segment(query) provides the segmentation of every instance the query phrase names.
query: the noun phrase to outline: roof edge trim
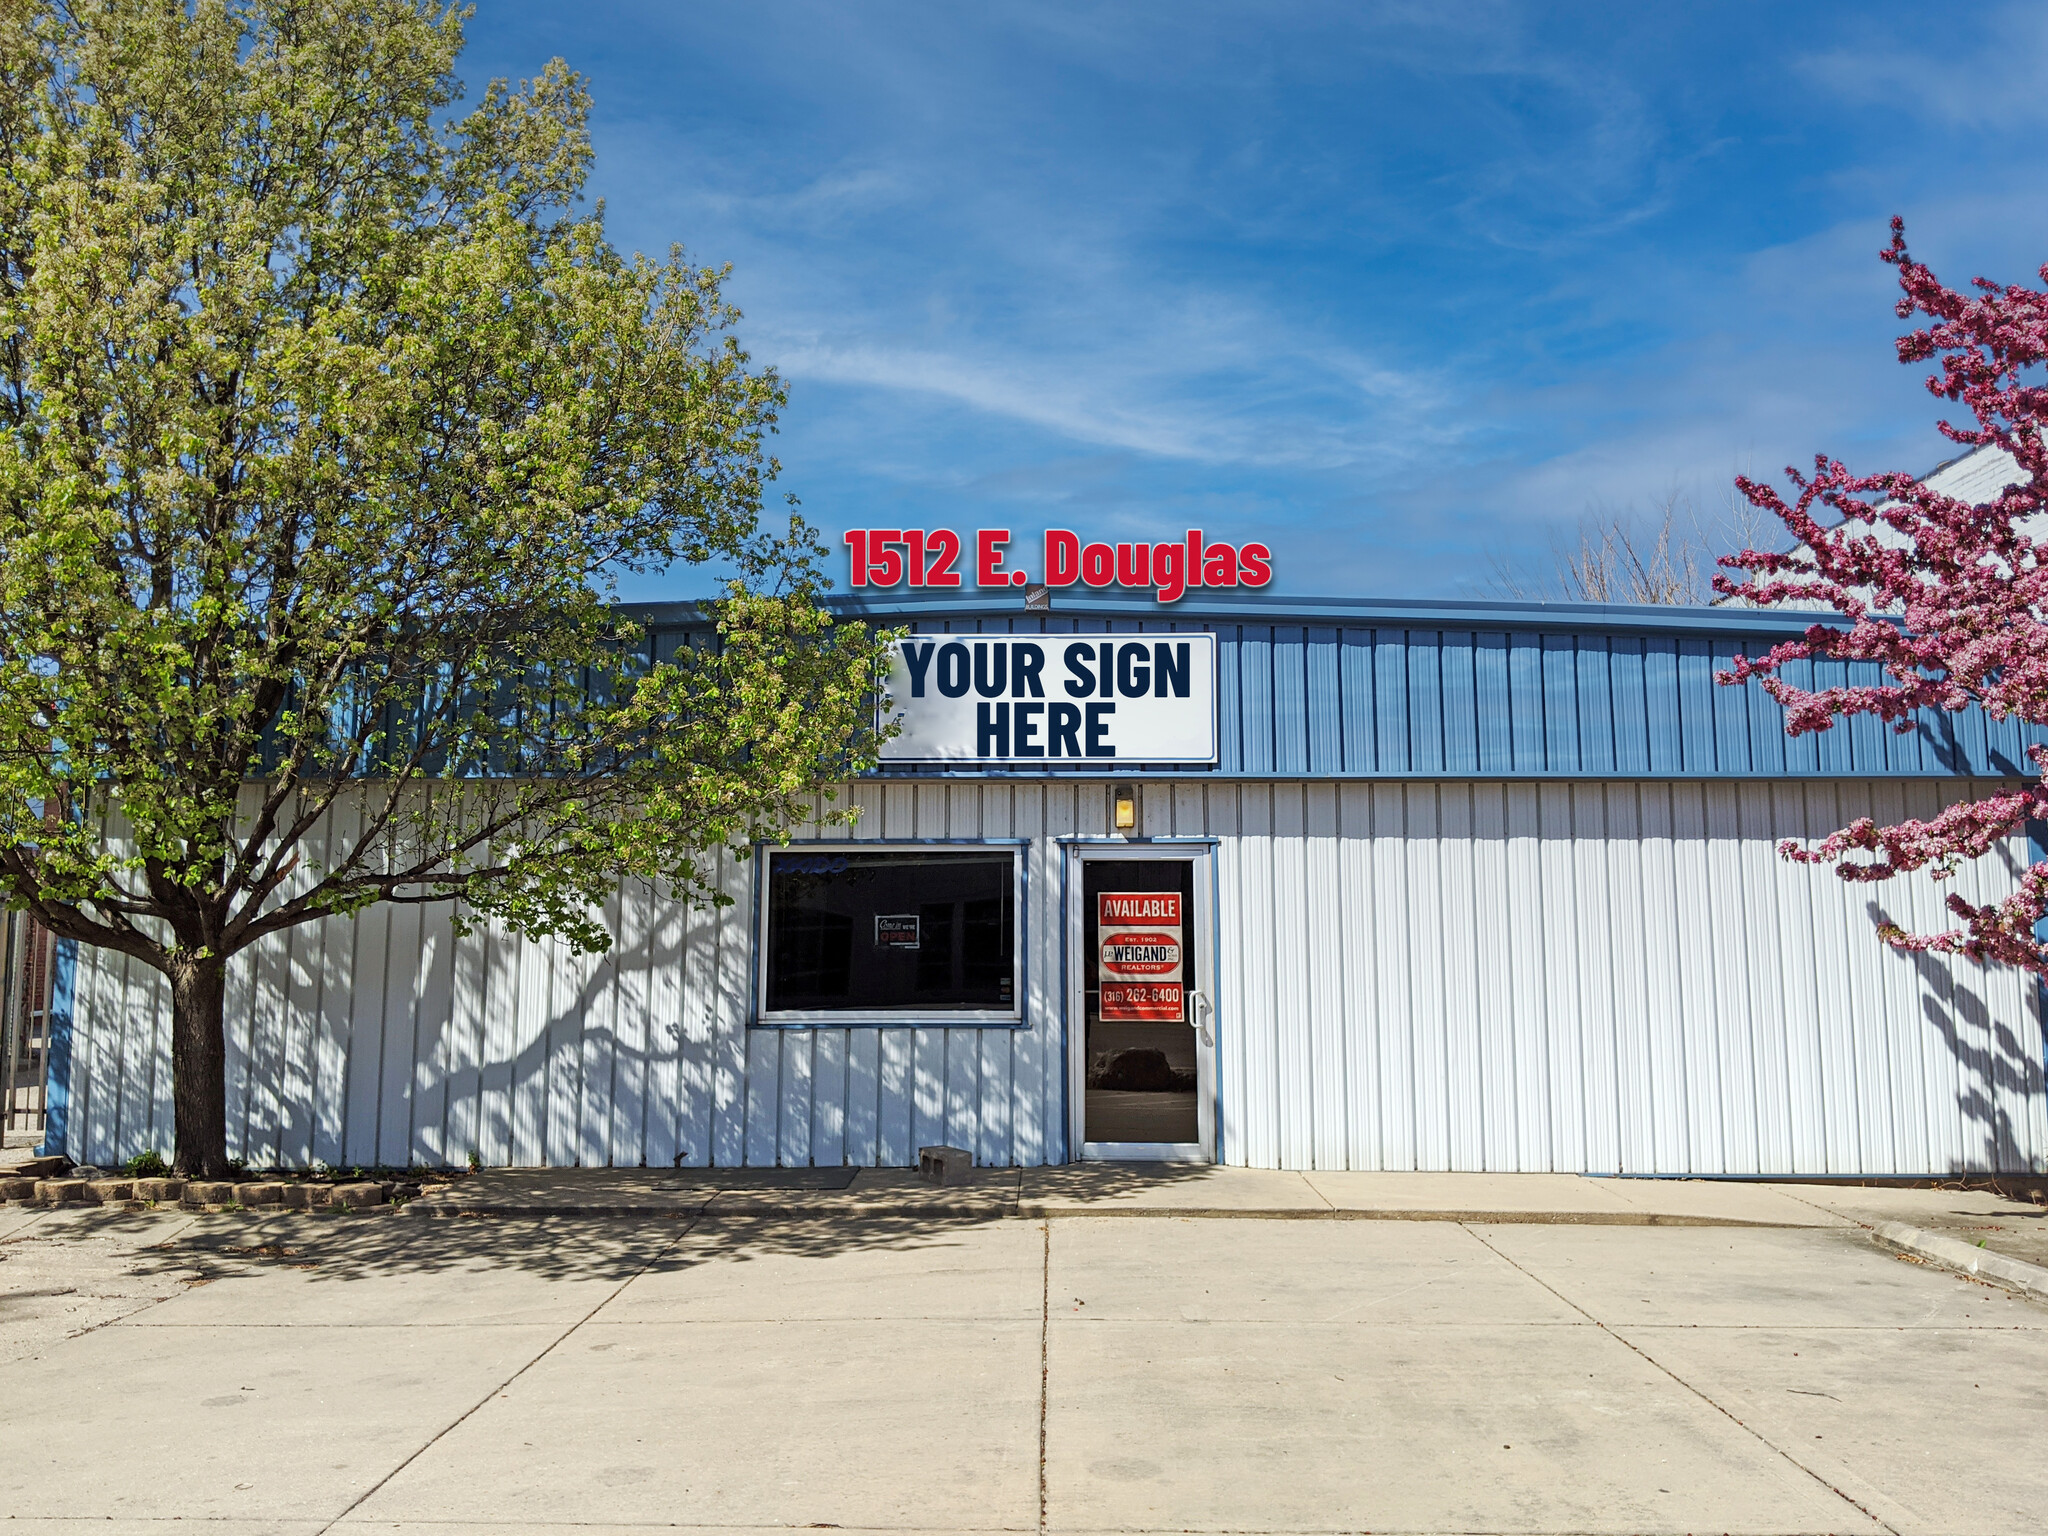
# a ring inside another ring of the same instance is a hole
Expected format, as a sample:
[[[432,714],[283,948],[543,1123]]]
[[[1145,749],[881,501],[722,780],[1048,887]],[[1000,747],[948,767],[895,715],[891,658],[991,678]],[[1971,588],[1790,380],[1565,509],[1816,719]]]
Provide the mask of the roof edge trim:
[[[1261,594],[1219,599],[1191,594],[1170,606],[1145,597],[1055,591],[1052,609],[1025,611],[1020,597],[973,594],[877,597],[832,594],[824,602],[837,617],[887,625],[934,620],[1065,618],[1232,624],[1441,629],[1577,631],[1743,637],[1800,635],[1816,624],[1845,625],[1848,621],[1831,610],[1790,610],[1727,606],[1697,607],[1371,598],[1300,598]],[[706,614],[697,602],[620,603],[618,609],[652,625],[704,623]]]

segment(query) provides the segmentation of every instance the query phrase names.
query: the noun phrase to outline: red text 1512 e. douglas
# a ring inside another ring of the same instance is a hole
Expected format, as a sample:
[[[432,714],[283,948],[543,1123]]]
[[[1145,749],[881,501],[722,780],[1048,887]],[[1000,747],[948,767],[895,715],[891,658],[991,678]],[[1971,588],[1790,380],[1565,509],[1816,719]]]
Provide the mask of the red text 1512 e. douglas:
[[[1191,587],[1262,587],[1272,580],[1272,551],[1262,543],[1209,542],[1201,530],[1187,530],[1181,538],[1160,542],[1089,542],[1073,531],[1056,529],[1045,533],[1040,582],[1050,587],[1084,586],[1152,590],[1161,604],[1178,601]],[[963,538],[952,530],[877,528],[850,530],[843,537],[849,549],[851,586],[958,588],[962,585]],[[979,587],[1027,587],[1034,579],[1024,567],[1007,565],[1008,529],[981,529],[973,537],[975,584]]]

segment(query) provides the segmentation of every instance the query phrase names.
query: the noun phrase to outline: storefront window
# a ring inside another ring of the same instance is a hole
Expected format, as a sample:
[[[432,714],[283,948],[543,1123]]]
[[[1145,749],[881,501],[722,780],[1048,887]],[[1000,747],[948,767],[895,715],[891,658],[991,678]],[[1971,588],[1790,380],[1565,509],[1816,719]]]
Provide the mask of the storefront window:
[[[1005,1022],[1018,1017],[1018,859],[1012,850],[802,848],[767,850],[762,949],[762,1017],[764,1022],[852,1022],[932,1015],[959,1017],[963,1022]]]

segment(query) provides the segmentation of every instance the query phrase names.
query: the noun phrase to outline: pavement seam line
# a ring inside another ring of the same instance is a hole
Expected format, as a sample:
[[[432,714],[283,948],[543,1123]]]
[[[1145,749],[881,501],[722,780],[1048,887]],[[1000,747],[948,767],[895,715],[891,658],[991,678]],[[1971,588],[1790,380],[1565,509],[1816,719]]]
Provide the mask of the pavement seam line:
[[[1901,1536],[1898,1531],[1861,1502],[1811,1468],[1667,1366],[1501,1250],[1467,1224],[1459,1223],[1484,1247],[1586,1319],[1603,1334],[1619,1343],[1639,1358],[1734,1424],[1793,1467],[1855,1508],[1891,1536]]]
[[[1038,1530],[1042,1536],[1048,1527],[1048,1480],[1049,1342],[1050,1240],[1051,1222],[1049,1218],[1041,1222],[1043,1242],[1041,1313],[1041,1373],[1038,1436],[1038,1501],[1039,1507]]]
[[[654,1252],[644,1262],[546,1346],[405,1457],[331,1519],[319,1527],[314,1536],[325,1536],[390,1482],[493,1399],[549,1355],[627,1288],[682,1242],[702,1218],[701,1210]]]

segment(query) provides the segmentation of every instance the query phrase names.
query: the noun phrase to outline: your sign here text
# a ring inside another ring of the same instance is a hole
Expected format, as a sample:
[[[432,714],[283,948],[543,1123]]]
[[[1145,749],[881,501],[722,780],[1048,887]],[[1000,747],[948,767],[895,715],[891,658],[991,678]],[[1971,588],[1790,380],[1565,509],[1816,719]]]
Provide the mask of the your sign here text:
[[[1215,760],[1215,637],[1207,632],[1145,637],[1087,636],[1012,637],[911,635],[897,642],[886,690],[900,733],[882,746],[883,759],[907,761],[1068,762],[1121,758],[1150,762],[1210,762]]]
[[[1191,587],[1262,587],[1272,580],[1271,550],[1262,543],[1207,542],[1201,530],[1188,530],[1182,539],[1157,543],[1086,542],[1071,530],[1049,530],[1045,535],[1040,580],[1049,587],[1088,586],[1154,590],[1159,603],[1177,602]],[[877,528],[848,531],[843,537],[850,553],[852,586],[960,588],[963,540],[951,530]],[[1024,587],[1034,579],[1024,568],[1006,565],[1009,529],[982,529],[974,535],[975,585],[983,588]]]

